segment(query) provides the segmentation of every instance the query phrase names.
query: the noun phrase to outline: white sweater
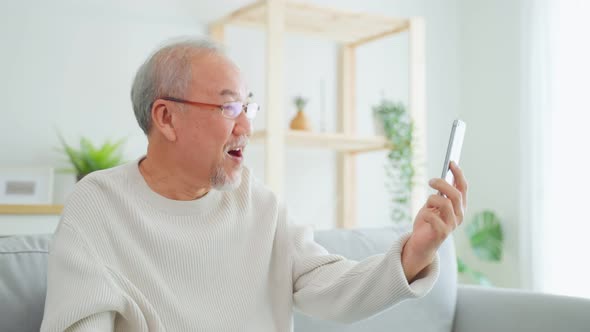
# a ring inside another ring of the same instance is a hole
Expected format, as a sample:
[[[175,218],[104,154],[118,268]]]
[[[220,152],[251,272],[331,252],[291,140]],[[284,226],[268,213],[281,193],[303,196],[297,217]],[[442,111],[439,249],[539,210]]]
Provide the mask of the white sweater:
[[[403,272],[400,257],[407,235],[396,241],[387,253],[356,262],[329,253],[314,241],[312,229],[293,224],[273,193],[251,178],[250,172],[245,168],[240,188],[230,192],[212,191],[202,198],[194,201],[174,201],[153,193],[138,170],[138,162],[133,162],[110,170],[92,173],[77,184],[65,207],[51,247],[48,266],[48,287],[42,331],[292,331],[292,312],[294,308],[310,315],[325,319],[349,322],[369,317],[403,300],[422,296],[430,290],[438,275],[438,258],[428,267],[424,277],[408,285]]]

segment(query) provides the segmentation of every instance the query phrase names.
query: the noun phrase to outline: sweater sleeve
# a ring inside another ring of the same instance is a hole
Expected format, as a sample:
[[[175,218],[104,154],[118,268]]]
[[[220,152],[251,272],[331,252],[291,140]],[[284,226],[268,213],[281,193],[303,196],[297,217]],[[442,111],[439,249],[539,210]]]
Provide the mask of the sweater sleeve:
[[[115,313],[111,311],[109,312],[103,312],[95,314],[89,317],[84,318],[68,328],[65,332],[114,332],[114,325]]]
[[[112,281],[106,268],[97,258],[92,249],[76,231],[62,220],[52,242],[48,261],[47,294],[41,331],[53,332],[70,331],[112,331],[116,312],[121,309],[122,301],[118,289]]]
[[[297,309],[309,315],[323,319],[349,323],[370,317],[406,299],[421,297],[428,293],[438,278],[439,268],[438,254],[433,263],[426,268],[412,284],[408,284],[401,263],[401,251],[410,234],[407,234],[396,240],[388,252],[384,254],[372,256],[359,262],[348,260],[341,256],[329,254],[325,249],[313,240],[313,231],[309,227],[290,225],[289,229],[294,253],[293,270],[293,280],[294,304]]]

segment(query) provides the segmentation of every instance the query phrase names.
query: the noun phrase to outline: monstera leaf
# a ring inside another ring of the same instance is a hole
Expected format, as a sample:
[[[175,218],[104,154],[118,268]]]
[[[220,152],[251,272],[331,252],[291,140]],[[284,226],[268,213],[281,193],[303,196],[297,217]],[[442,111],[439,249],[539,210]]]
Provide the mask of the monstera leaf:
[[[489,210],[485,210],[476,214],[466,228],[466,231],[469,237],[470,243],[475,255],[482,260],[498,262],[502,259],[503,239],[503,233],[499,218],[497,217],[495,213]]]
[[[476,281],[478,285],[484,286],[491,287],[492,285],[491,281],[482,273],[478,271],[471,269],[466,263],[465,264],[461,258],[457,257],[457,262],[458,272],[461,273],[469,275],[472,279]]]

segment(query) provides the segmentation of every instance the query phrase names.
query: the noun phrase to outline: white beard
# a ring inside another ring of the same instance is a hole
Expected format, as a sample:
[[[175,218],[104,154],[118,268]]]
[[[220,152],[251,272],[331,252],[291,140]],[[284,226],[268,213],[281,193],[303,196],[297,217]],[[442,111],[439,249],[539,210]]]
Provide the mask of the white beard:
[[[234,190],[238,188],[241,182],[242,174],[242,166],[240,166],[240,169],[236,172],[234,177],[231,176],[224,170],[223,165],[219,165],[215,170],[211,178],[211,183],[213,188],[220,191],[229,191]]]

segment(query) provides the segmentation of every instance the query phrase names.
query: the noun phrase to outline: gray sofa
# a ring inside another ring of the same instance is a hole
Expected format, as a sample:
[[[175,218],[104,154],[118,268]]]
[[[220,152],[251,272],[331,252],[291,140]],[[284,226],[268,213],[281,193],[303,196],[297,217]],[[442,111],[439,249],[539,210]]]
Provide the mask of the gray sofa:
[[[590,300],[546,295],[520,291],[463,286],[457,286],[455,251],[450,239],[440,248],[441,274],[437,283],[428,295],[420,299],[406,301],[380,314],[366,320],[349,325],[321,321],[296,313],[295,318],[295,331],[317,332],[342,331],[364,331],[368,332],[395,331],[439,332],[495,331],[535,331],[539,332],[560,331],[590,331]],[[26,236],[0,238],[0,332],[18,332],[38,331],[42,318],[45,295],[48,244],[51,235]],[[386,251],[392,242],[402,231],[393,228],[364,230],[333,230],[316,232],[316,241],[330,251],[356,260]]]

